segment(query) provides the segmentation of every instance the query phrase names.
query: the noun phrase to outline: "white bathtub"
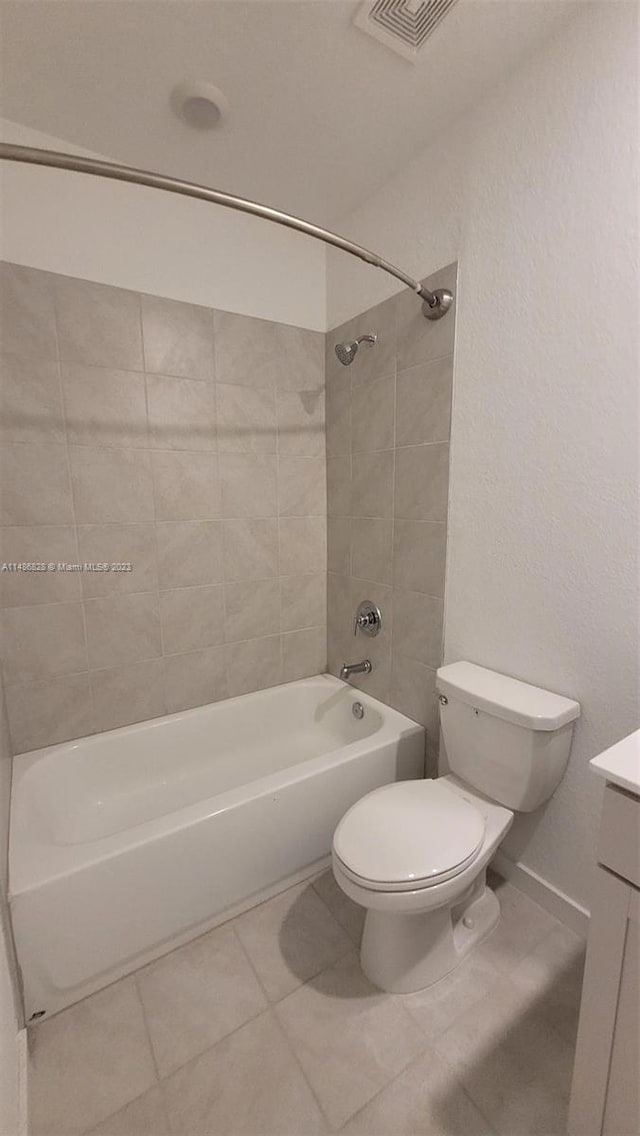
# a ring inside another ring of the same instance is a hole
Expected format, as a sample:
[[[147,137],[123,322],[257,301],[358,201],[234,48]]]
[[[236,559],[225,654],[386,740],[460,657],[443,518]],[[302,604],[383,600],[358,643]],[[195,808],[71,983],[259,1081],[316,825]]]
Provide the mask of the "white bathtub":
[[[26,1018],[48,1016],[264,898],[319,869],[330,851],[333,831],[344,811],[367,791],[392,780],[423,776],[423,727],[329,675],[324,675],[18,756],[14,760],[10,849],[10,901],[18,956],[23,979]],[[351,712],[357,699],[366,709],[360,721]]]

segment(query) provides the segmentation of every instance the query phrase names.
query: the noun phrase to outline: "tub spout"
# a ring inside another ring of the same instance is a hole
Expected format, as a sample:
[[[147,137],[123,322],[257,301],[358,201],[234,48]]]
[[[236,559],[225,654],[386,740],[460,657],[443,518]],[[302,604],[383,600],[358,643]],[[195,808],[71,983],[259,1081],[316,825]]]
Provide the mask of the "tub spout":
[[[354,664],[343,664],[340,670],[339,678],[345,681],[353,674],[357,674],[364,673],[369,674],[372,670],[372,664],[370,660],[366,659],[361,662]]]

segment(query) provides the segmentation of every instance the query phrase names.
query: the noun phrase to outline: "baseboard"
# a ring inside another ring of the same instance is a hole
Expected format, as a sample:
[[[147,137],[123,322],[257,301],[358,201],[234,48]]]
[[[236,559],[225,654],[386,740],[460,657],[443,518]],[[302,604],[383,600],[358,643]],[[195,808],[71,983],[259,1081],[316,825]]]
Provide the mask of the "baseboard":
[[[24,1028],[19,1030],[16,1038],[18,1082],[18,1136],[28,1136],[29,1130],[28,1101],[28,1047],[27,1030]]]
[[[531,869],[518,862],[514,862],[499,849],[493,858],[492,865],[499,875],[513,883],[517,888],[532,899],[575,933],[586,939],[589,925],[589,912]]]

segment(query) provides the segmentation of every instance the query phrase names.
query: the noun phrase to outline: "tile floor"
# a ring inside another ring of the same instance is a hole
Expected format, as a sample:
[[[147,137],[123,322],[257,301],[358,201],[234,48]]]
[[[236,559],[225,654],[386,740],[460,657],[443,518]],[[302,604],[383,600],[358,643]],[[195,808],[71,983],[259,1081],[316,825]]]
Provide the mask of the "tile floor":
[[[30,1032],[31,1068],[30,1095],[32,1136],[308,1136],[339,1132],[369,1136],[526,1136],[560,1136],[564,1132],[582,973],[583,945],[577,937],[509,884],[492,879],[500,897],[503,919],[491,936],[452,974],[426,992],[407,996],[385,995],[370,985],[359,968],[357,947],[364,913],[343,896],[329,871],[312,882],[291,889],[41,1024]]]

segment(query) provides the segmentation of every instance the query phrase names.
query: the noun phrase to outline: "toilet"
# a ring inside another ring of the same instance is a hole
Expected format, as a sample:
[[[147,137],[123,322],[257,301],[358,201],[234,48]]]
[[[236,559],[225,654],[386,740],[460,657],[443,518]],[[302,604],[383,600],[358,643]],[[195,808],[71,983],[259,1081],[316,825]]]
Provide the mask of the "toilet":
[[[580,714],[579,703],[468,662],[456,662],[437,670],[441,728],[450,772],[436,779],[399,781],[370,792],[349,809],[335,829],[332,852],[333,873],[343,892],[367,910],[360,955],[363,972],[378,988],[407,994],[429,986],[449,973],[496,926],[500,913],[497,897],[486,885],[486,867],[513,822],[515,812],[533,812],[554,793],[567,767],[574,722]]]

